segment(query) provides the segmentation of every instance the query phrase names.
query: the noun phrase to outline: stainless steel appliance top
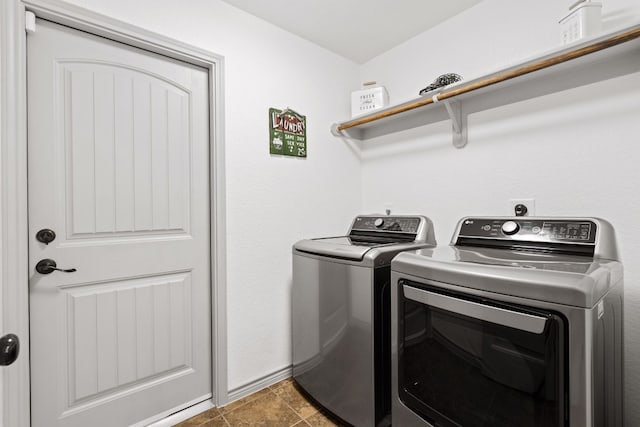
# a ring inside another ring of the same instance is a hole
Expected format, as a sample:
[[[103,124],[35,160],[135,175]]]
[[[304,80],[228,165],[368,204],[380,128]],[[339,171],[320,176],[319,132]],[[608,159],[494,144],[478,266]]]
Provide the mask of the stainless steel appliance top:
[[[598,218],[502,217],[465,217],[459,223],[453,236],[451,246],[423,249],[401,253],[392,262],[392,271],[432,281],[534,300],[555,302],[572,306],[591,308],[614,286],[623,279],[623,269],[618,257],[613,227],[607,222]]]
[[[355,218],[347,235],[343,236],[301,240],[293,246],[293,251],[349,260],[360,261],[364,260],[366,256],[373,257],[392,251],[404,250],[418,247],[431,246],[436,244],[431,220],[424,216],[396,215],[391,216],[379,215],[360,215]]]

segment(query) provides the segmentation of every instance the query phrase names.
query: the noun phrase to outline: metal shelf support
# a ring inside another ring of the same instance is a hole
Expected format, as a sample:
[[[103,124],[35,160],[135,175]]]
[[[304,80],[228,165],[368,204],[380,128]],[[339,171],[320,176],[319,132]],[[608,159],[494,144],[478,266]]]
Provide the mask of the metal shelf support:
[[[452,142],[454,147],[460,149],[467,145],[467,124],[466,115],[463,114],[461,103],[459,101],[449,100],[441,101],[444,105],[449,116],[452,122]]]

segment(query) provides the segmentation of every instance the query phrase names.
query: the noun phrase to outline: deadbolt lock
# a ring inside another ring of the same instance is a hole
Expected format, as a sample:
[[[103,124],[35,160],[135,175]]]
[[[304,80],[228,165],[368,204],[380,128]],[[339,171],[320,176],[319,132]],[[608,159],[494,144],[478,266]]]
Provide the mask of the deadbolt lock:
[[[56,236],[55,232],[53,230],[49,229],[42,229],[37,232],[36,237],[37,240],[47,245],[51,242],[55,240]]]

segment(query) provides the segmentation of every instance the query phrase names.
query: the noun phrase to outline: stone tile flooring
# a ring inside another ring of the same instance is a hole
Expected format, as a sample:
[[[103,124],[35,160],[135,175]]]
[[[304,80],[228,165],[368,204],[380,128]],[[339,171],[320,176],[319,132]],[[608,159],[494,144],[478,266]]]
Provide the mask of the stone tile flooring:
[[[232,427],[241,426],[252,427],[256,426],[273,427],[347,427],[338,420],[334,419],[321,408],[317,407],[305,398],[291,378],[282,381],[223,407],[210,409],[176,425],[176,427]]]

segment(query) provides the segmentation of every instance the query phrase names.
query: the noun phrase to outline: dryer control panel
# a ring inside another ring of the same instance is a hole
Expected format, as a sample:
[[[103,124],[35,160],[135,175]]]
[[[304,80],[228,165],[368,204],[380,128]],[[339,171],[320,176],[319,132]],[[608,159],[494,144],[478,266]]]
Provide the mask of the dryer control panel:
[[[463,220],[458,237],[472,237],[498,239],[543,241],[552,242],[595,243],[596,229],[596,224],[591,221],[539,220],[529,220],[521,217],[510,219],[470,218]]]
[[[454,245],[459,246],[472,246],[495,247],[507,249],[523,249],[528,248],[549,251],[575,252],[581,254],[593,254],[598,230],[595,222],[589,219],[557,219],[514,217],[512,218],[466,218],[462,220],[454,238]]]

